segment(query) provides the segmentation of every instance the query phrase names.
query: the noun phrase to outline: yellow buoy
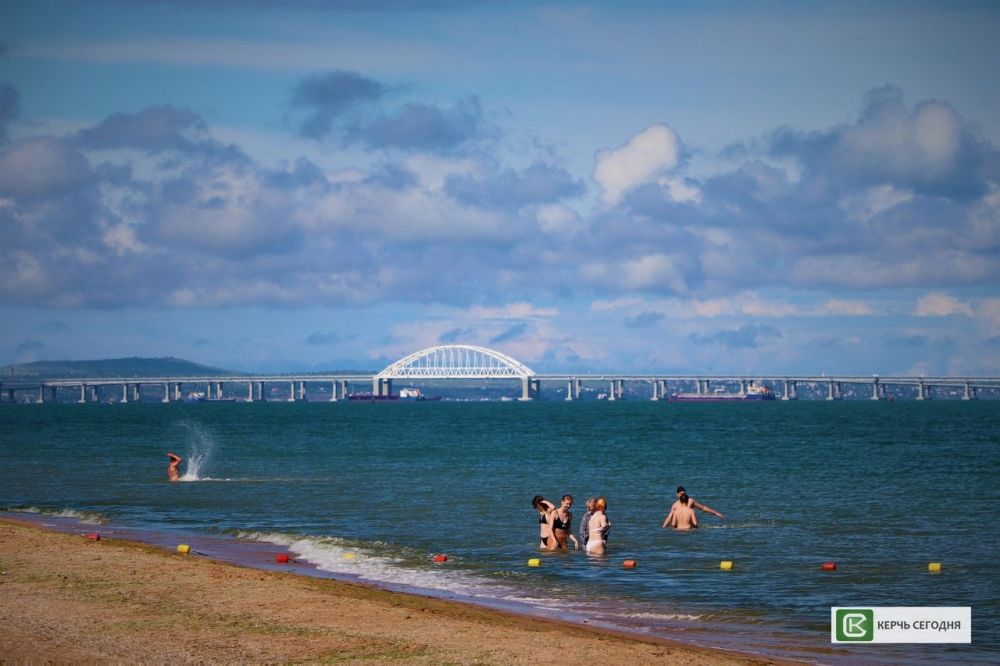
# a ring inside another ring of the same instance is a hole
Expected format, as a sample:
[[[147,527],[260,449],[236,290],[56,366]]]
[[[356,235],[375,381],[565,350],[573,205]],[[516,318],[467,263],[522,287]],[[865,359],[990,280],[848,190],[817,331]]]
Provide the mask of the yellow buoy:
[[[348,553],[344,553],[341,557],[346,560],[352,559],[354,558],[354,554],[349,552]]]
[[[928,571],[933,572],[940,572],[942,567],[941,563],[937,562],[932,562],[928,564]]]
[[[724,561],[720,562],[720,569],[725,570],[731,570],[733,567],[733,562],[731,561]]]
[[[528,560],[528,566],[531,567],[539,567],[541,563],[540,559],[538,558],[532,558]]]
[[[183,554],[188,554],[190,550],[190,546],[187,544],[179,544],[177,547],[177,552]]]

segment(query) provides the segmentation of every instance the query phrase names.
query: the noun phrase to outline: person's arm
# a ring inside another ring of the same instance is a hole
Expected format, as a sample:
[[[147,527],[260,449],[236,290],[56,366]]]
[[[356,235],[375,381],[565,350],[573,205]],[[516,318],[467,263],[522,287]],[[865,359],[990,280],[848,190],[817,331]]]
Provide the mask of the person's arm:
[[[571,534],[568,535],[570,540],[572,541],[574,546],[574,550],[579,550],[579,543],[575,535]]]
[[[693,510],[691,513],[691,521],[692,527],[697,528],[698,526],[698,521],[696,513]]]
[[[181,457],[172,452],[168,452],[167,455],[171,460],[171,462],[179,462],[183,459]]]
[[[672,506],[670,512],[663,522],[661,528],[665,528],[673,526],[674,521],[675,507]]]
[[[725,519],[724,515],[708,506],[692,500],[691,505],[692,507],[700,510],[714,515],[721,519]]]

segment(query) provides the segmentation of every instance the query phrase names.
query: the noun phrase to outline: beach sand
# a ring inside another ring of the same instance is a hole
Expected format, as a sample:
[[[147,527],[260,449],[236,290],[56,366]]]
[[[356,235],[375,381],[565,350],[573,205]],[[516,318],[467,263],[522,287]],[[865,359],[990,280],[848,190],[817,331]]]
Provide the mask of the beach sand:
[[[187,556],[139,543],[106,539],[91,541],[80,535],[55,532],[17,521],[0,521],[0,663],[126,662],[279,663],[296,662],[446,664],[585,664],[760,664],[774,661],[660,640],[648,640],[583,626],[516,615],[457,602],[385,591],[369,586],[242,567],[195,556]]]

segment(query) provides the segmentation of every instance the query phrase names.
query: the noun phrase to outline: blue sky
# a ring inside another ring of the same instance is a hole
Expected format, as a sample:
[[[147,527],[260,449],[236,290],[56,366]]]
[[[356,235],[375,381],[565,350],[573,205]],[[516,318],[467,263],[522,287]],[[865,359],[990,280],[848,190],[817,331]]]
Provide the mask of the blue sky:
[[[169,355],[245,372],[380,368],[411,351],[442,343],[479,344],[505,351],[540,372],[569,371],[922,374],[1000,374],[1000,41],[1000,5],[992,2],[789,3],[221,1],[0,2],[0,362]]]

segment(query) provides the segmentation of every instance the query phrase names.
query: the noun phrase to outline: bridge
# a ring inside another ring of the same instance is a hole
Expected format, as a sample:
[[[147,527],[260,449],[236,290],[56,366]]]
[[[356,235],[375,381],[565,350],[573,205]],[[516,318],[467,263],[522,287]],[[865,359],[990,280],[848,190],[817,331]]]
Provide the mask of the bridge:
[[[819,387],[827,400],[841,400],[849,390],[876,400],[891,398],[901,387],[918,400],[930,399],[933,389],[951,391],[966,400],[976,399],[980,391],[1000,392],[1000,377],[956,377],[829,375],[772,375],[588,374],[538,374],[522,363],[499,351],[471,345],[445,345],[427,348],[401,358],[376,374],[315,374],[108,378],[104,377],[74,378],[0,382],[0,396],[10,402],[55,402],[68,391],[79,403],[109,401],[126,403],[149,399],[152,392],[164,403],[181,401],[196,395],[196,399],[254,402],[274,399],[273,393],[280,393],[280,399],[294,402],[307,399],[307,386],[331,402],[362,398],[373,400],[392,399],[393,381],[438,380],[505,380],[520,383],[520,401],[540,398],[542,383],[558,385],[556,393],[566,400],[580,400],[585,386],[599,385],[604,398],[611,401],[624,399],[626,384],[640,384],[654,402],[667,398],[672,390],[691,389],[698,394],[709,395],[715,387],[735,386],[744,392],[750,385],[769,385],[782,400],[798,400],[799,386],[810,385],[814,395]],[[351,393],[351,386],[371,386],[371,392]],[[287,392],[278,389],[287,385]]]

